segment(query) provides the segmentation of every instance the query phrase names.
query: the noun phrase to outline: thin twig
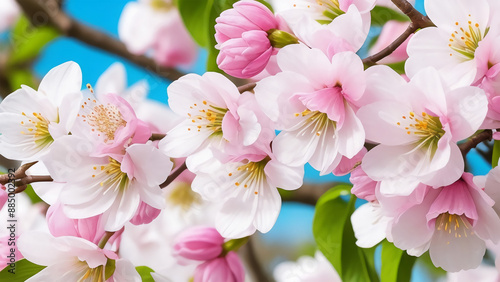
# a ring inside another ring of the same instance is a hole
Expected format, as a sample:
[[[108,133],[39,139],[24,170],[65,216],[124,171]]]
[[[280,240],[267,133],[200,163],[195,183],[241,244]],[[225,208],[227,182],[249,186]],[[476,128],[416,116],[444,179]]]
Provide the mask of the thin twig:
[[[418,26],[413,23],[410,23],[410,24],[403,34],[402,34],[393,42],[388,46],[379,52],[362,60],[365,65],[368,66],[374,65],[377,62],[386,57],[396,50],[400,45],[404,43],[405,40],[419,28]]]
[[[149,140],[154,141],[162,140],[166,135],[166,134],[157,133],[153,133],[151,137],[150,136]]]
[[[183,171],[187,169],[186,163],[185,162],[171,174],[168,177],[165,181],[164,183],[160,184],[160,188],[164,188],[166,187],[174,181]]]
[[[463,143],[458,145],[464,157],[471,149],[476,147],[476,146],[482,142],[486,141],[490,141],[492,138],[492,130],[485,130],[477,134],[472,137],[467,141]]]
[[[433,26],[435,26],[430,19],[422,14],[417,10],[414,8],[412,4],[405,0],[391,0],[402,12],[410,18],[411,22],[418,26],[419,28],[423,28]]]
[[[396,50],[408,37],[420,28],[435,26],[430,19],[419,12],[406,0],[392,0],[393,3],[406,15],[410,18],[411,22],[410,24],[403,34],[402,34],[393,42],[387,47],[375,54],[364,59],[363,58],[363,63],[367,66],[373,65],[380,60],[386,57]]]
[[[238,87],[238,89],[240,93],[244,93],[246,91],[251,91],[255,88],[256,84],[255,82],[250,82],[252,83],[248,83]]]
[[[69,16],[61,10],[56,0],[17,0],[17,1],[31,22],[35,26],[50,26],[55,28],[61,33],[66,36],[71,37],[89,45],[108,52],[117,55],[162,77],[174,81],[185,74],[174,68],[166,67],[158,65],[154,60],[148,57],[130,53],[124,44],[118,40],[113,38],[102,32],[79,22]]]
[[[30,162],[32,163],[27,163],[18,168],[14,173],[14,177],[12,177],[12,174],[10,170],[8,174],[6,174],[0,175],[0,184],[5,185],[9,182],[13,180],[13,179],[18,180],[23,178],[27,176],[26,173],[27,170],[31,167],[37,163],[38,162]]]

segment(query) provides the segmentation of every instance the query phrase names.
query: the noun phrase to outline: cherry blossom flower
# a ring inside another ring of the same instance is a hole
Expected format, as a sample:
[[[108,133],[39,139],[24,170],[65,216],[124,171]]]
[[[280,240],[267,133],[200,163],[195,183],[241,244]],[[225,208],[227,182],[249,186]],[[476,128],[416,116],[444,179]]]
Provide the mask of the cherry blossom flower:
[[[238,256],[235,252],[229,252],[227,255],[210,260],[207,261],[200,265],[196,268],[194,278],[194,282],[213,282],[217,281],[238,282],[245,282],[245,274],[243,266]]]
[[[43,78],[37,91],[25,85],[4,99],[0,105],[0,154],[8,158],[26,161],[35,160],[42,155],[47,153],[54,140],[69,133],[76,119],[82,97],[81,91],[82,77],[80,67],[75,62],[68,62],[54,68]]]
[[[500,240],[500,218],[493,209],[494,201],[482,190],[473,183],[471,174],[465,172],[462,177],[451,185],[435,189],[429,189],[427,194],[421,203],[413,206],[402,213],[393,224],[391,232],[395,246],[417,256],[429,249],[430,255],[434,265],[452,272],[475,268],[480,264],[485,253],[485,241],[490,240],[495,243]]]
[[[344,13],[338,16],[335,20],[328,24],[323,24],[304,14],[290,16],[290,18],[286,18],[287,22],[291,29],[300,41],[310,47],[320,49],[330,58],[335,54],[340,52],[347,51],[357,52],[362,46],[367,38],[368,32],[364,25],[362,16],[355,5],[351,5]]]
[[[276,187],[288,190],[298,189],[302,184],[304,171],[302,166],[295,167],[283,164],[276,160],[272,154],[268,155],[262,153],[258,155],[245,155],[238,161],[229,162],[218,166],[214,166],[210,171],[198,172],[192,184],[193,190],[201,194],[204,199],[221,204],[215,219],[215,224],[218,232],[225,238],[241,238],[252,234],[257,230],[263,233],[268,232],[277,220],[281,207],[281,198]]]
[[[168,88],[169,96],[169,105],[174,112],[186,118],[184,121],[168,132],[166,137],[161,140],[159,144],[160,148],[173,158],[190,156],[207,148],[216,148],[223,152],[230,145],[237,147],[254,145],[259,148],[263,144],[269,144],[274,136],[273,128],[264,120],[265,115],[261,114],[251,94],[240,95],[236,86],[221,74],[208,72],[201,76],[189,74],[172,83]],[[188,157],[187,163],[194,158]]]
[[[488,69],[488,62],[487,53],[481,51],[481,42],[489,37],[494,38],[498,37],[498,30],[494,14],[498,9],[496,1],[482,0],[473,2],[465,0],[451,1],[430,0],[425,2],[425,9],[429,17],[436,26],[425,28],[416,33],[410,41],[407,50],[409,58],[405,65],[406,73],[409,77],[414,76],[420,69],[431,66],[439,70],[440,72],[450,84],[469,85],[483,77]]]
[[[133,109],[137,117],[141,120],[149,124],[152,132],[157,133],[163,133],[167,132],[178,124],[182,119],[172,112],[168,106],[164,104],[147,98],[149,87],[148,83],[144,80],[139,81],[127,88],[127,75],[124,64],[119,63],[114,63],[101,75],[94,86],[95,94],[97,100],[102,100],[106,94],[117,94],[128,102]]]
[[[260,81],[255,88],[255,95],[262,109],[276,124],[278,130],[282,130],[273,142],[273,152],[279,161],[294,166],[300,166],[308,162],[323,175],[332,172],[339,163],[342,157],[352,158],[362,149],[365,137],[363,128],[360,121],[355,115],[356,101],[360,99],[365,89],[365,81],[363,67],[360,57],[351,52],[342,52],[334,55],[331,60],[318,49],[311,49],[303,45],[290,45],[282,49],[278,55],[278,63],[283,72]]]
[[[463,87],[451,89],[441,79],[437,71],[431,68],[425,69],[415,75],[409,83],[387,67],[381,66],[370,68],[367,72],[371,87],[364,96],[362,103],[367,103],[357,113],[366,131],[366,139],[380,144],[366,154],[362,162],[362,168],[371,179],[381,182],[381,194],[402,195],[409,195],[420,182],[435,187],[450,185],[460,177],[464,170],[464,165],[462,155],[456,143],[474,134],[483,121],[487,110],[487,101],[484,91],[476,87]]]
[[[93,147],[86,140],[73,135],[58,139],[57,147],[42,159],[55,181],[66,183],[59,196],[59,200],[63,206],[64,213],[70,218],[86,218],[102,214],[105,231],[115,231],[121,229],[125,223],[132,219],[142,201],[160,210],[164,205],[161,196],[161,190],[158,185],[165,181],[172,167],[172,163],[169,157],[165,155],[150,143],[146,144],[133,144],[126,148],[125,153],[120,160],[107,156],[91,156]]]
[[[109,94],[102,96],[100,100],[95,99],[91,93],[87,93],[82,102],[72,134],[84,137],[92,143],[95,147],[94,155],[97,156],[105,154],[121,160],[125,148],[131,144],[136,143],[145,143],[151,135],[151,131],[149,125],[137,118],[133,109],[128,102],[116,94]]]
[[[162,65],[169,66],[192,63],[195,59],[197,50],[196,45],[183,24],[178,11],[171,0],[140,0],[137,2],[130,2],[125,6],[119,21],[118,32],[120,38],[131,52],[135,54],[144,54],[153,49],[154,60]]]
[[[53,237],[49,234],[38,232],[30,232],[24,234],[19,238],[18,243],[19,249],[26,259],[36,264],[42,265],[47,267],[26,281],[84,281],[88,279],[95,281],[105,281],[106,271],[109,267],[110,260],[115,260],[115,268],[110,281],[141,281],[140,277],[130,262],[119,258],[116,254],[108,250],[103,250],[93,243],[81,238],[69,236],[57,237]]]

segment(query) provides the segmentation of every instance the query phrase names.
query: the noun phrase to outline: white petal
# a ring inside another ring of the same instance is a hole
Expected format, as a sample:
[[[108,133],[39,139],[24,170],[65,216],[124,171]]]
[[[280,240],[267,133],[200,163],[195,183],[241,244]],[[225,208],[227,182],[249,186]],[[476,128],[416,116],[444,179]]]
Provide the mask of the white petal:
[[[269,161],[264,169],[266,175],[269,179],[273,186],[283,189],[288,190],[293,190],[301,187],[303,183],[304,171],[304,167],[302,166],[294,167],[283,164],[275,160]]]
[[[380,206],[376,206],[371,203],[366,203],[355,210],[351,216],[351,220],[354,232],[357,239],[356,244],[357,245],[362,248],[371,248],[386,238],[386,234],[389,224],[392,219],[382,215]]]
[[[42,80],[39,87],[38,91],[46,95],[53,102],[54,106],[66,106],[62,104],[64,96],[69,93],[80,92],[82,83],[82,73],[80,67],[77,63],[73,62],[67,62],[50,70],[47,74]]]

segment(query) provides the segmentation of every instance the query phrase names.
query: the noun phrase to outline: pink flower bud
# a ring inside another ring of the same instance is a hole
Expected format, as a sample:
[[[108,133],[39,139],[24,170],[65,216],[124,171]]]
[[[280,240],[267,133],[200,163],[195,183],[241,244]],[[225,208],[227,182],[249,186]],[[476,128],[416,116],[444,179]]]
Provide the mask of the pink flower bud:
[[[225,257],[220,257],[206,262],[200,265],[195,269],[194,278],[194,282],[216,282],[220,281],[231,282],[243,282],[245,274],[244,269],[240,260],[237,254],[233,252],[229,252]]]
[[[56,237],[65,236],[72,236],[85,239],[97,245],[105,234],[104,228],[101,222],[101,214],[93,217],[80,219],[73,219],[69,218],[64,214],[62,205],[58,202],[55,204],[50,206],[46,214],[48,227],[51,234]],[[113,244],[120,236],[123,231],[118,231],[108,241],[109,244]]]
[[[214,259],[220,255],[223,249],[224,238],[217,232],[215,228],[205,227],[195,227],[186,230],[178,236],[173,248],[174,250],[174,255],[179,256],[186,259],[202,261]],[[223,282],[227,280],[219,280]]]
[[[220,45],[221,50],[217,58],[217,63],[220,68],[230,75],[241,78],[249,78],[258,74],[265,68],[273,52],[273,49],[269,40],[267,37],[267,33],[263,31],[249,31],[242,34],[242,38],[231,39]]]
[[[273,48],[268,37],[268,31],[278,28],[279,24],[273,13],[264,5],[256,1],[239,1],[233,5],[233,9],[225,10],[216,20],[217,24],[215,26],[216,32],[215,37],[218,43],[218,47],[221,51],[217,59],[218,66],[227,73],[233,76],[243,78],[249,78],[258,74],[265,68],[273,52]]]

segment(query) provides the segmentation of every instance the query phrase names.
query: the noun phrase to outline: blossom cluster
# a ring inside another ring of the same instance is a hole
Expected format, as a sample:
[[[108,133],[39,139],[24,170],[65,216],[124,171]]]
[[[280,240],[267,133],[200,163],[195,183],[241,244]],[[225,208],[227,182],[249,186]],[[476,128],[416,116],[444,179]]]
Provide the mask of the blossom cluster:
[[[236,251],[256,231],[265,233],[272,229],[280,213],[282,201],[279,190],[297,190],[303,185],[304,166],[308,163],[321,174],[350,175],[352,194],[367,201],[350,218],[360,247],[369,248],[386,239],[415,257],[429,251],[433,264],[451,272],[479,267],[487,248],[500,242],[500,169],[496,168],[482,178],[465,171],[464,158],[469,149],[460,145],[480,132],[493,131],[492,138],[500,138],[496,129],[500,123],[500,74],[500,57],[495,47],[500,39],[498,16],[500,8],[496,0],[425,0],[425,8],[434,26],[422,28],[386,59],[386,63],[406,60],[404,76],[385,64],[366,66],[357,53],[366,42],[371,21],[370,10],[386,1],[364,0],[345,1],[273,0],[274,12],[258,1],[241,0],[217,17],[215,26],[219,68],[231,76],[252,80],[256,86],[241,90],[221,73],[189,74],[171,83],[167,90],[169,108],[146,100],[147,87],[142,81],[126,90],[123,66],[114,64],[98,81],[94,90],[89,84],[82,90],[82,72],[77,63],[68,62],[51,69],[36,90],[24,85],[0,103],[0,155],[29,164],[28,175],[49,174],[53,182],[32,183],[35,192],[50,206],[46,215],[47,231],[23,231],[18,240],[20,254],[33,263],[48,266],[29,281],[47,281],[57,277],[63,281],[140,281],[133,266],[146,265],[154,269],[156,281],[194,277],[194,281],[245,281],[245,271]],[[195,50],[171,1],[146,0],[127,4],[120,23],[120,37],[131,51],[140,54],[152,51],[156,61],[167,66],[189,63]],[[375,48],[381,49],[395,39],[382,34]],[[289,269],[284,267],[275,276],[288,275]],[[395,28],[402,23],[389,23],[386,28]],[[326,262],[320,252],[315,260]],[[171,176],[183,172],[173,181]]]

